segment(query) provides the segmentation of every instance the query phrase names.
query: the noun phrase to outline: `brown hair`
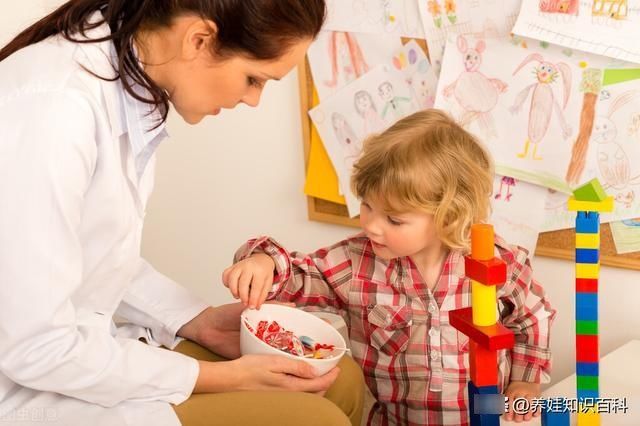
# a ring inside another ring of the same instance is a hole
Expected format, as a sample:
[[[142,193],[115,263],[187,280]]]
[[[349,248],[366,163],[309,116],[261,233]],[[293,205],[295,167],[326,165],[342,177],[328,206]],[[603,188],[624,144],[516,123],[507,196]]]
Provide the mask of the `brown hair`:
[[[170,26],[174,17],[183,14],[194,14],[213,21],[217,26],[216,43],[213,47],[215,54],[223,58],[240,55],[259,60],[269,60],[278,58],[300,39],[316,37],[325,19],[326,7],[324,0],[104,0],[70,0],[51,13],[23,31],[0,50],[0,62],[20,49],[39,42],[53,35],[61,34],[65,39],[80,43],[95,43],[110,40],[114,43],[119,62],[113,65],[117,75],[113,80],[120,78],[126,91],[140,101],[154,105],[161,110],[163,123],[169,111],[169,101],[167,93],[150,79],[140,66],[133,50],[132,41],[139,29],[154,29]],[[107,22],[111,29],[111,34],[101,39],[83,40],[75,39],[74,34],[82,34]],[[152,99],[141,98],[131,87],[136,84],[148,89]],[[103,20],[90,24],[86,21],[96,11],[102,12]]]
[[[419,112],[400,120],[382,134],[372,136],[364,142],[362,155],[355,165],[351,183],[354,193],[361,198],[373,196],[385,203],[385,209],[390,212],[422,211],[433,215],[438,237],[448,247],[454,249],[468,249],[471,224],[487,221],[490,205],[489,201],[493,184],[493,164],[490,156],[475,138],[452,120],[449,116],[438,110],[432,109]]]

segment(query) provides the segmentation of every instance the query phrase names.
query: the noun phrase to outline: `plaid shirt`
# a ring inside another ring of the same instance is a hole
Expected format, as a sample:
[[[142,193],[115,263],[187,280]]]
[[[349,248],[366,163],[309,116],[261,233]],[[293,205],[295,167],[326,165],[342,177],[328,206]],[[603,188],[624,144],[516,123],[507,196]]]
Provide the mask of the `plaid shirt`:
[[[341,315],[347,324],[353,357],[363,370],[367,384],[377,401],[368,416],[368,425],[469,425],[466,384],[469,379],[468,337],[460,333],[449,324],[448,311],[471,306],[470,280],[464,276],[464,254],[456,250],[449,253],[433,291],[428,288],[410,257],[387,260],[375,256],[370,240],[360,234],[309,254],[289,252],[272,239],[265,237],[251,240],[237,251],[234,261],[239,261],[257,252],[264,252],[274,259],[276,266],[273,291],[269,298],[285,302],[293,302],[307,310],[326,311]],[[507,263],[508,282],[498,288],[498,306],[501,322],[515,333],[515,346],[511,351],[499,351],[499,389],[503,391],[510,380],[544,383],[549,381],[551,357],[548,347],[550,326],[555,314],[544,294],[544,290],[533,278],[527,250],[507,245],[496,235],[497,255]]]

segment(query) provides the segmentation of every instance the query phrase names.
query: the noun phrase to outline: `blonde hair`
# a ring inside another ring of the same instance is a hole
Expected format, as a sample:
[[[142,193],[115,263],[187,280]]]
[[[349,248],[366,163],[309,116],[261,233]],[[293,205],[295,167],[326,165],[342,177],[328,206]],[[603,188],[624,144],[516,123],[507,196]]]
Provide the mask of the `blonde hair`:
[[[471,224],[487,221],[490,208],[489,202],[493,187],[493,164],[490,156],[477,140],[442,111],[431,109],[413,114],[399,121],[383,133],[372,136],[365,141],[361,157],[354,165],[351,184],[354,193],[361,199],[372,196],[381,200],[386,211],[397,213],[409,211],[420,211],[433,214],[438,237],[450,249],[468,249]]]

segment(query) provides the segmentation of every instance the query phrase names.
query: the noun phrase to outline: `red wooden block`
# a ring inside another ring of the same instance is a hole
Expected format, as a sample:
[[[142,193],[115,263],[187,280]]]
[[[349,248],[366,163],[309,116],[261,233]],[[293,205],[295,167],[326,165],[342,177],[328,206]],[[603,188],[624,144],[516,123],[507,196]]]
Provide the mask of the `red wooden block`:
[[[599,361],[599,356],[598,335],[576,335],[576,362],[595,362]]]
[[[497,350],[488,350],[471,339],[469,349],[469,360],[471,381],[477,386],[492,386],[498,384],[498,365]]]
[[[489,326],[477,326],[473,324],[472,315],[472,307],[454,310],[449,312],[449,321],[452,326],[464,334],[470,337],[470,339],[487,349],[495,350],[512,348],[514,344],[514,333],[499,323]]]
[[[474,259],[469,256],[465,256],[465,275],[469,278],[485,285],[503,284],[506,280],[506,263],[502,260],[496,257],[486,261]]]
[[[587,293],[598,293],[598,279],[578,278],[576,280],[576,292]]]

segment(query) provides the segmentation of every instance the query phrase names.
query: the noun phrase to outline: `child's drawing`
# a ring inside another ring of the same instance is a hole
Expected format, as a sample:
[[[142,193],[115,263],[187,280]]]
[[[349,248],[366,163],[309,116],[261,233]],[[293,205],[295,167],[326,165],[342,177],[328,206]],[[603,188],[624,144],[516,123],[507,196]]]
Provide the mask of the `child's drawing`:
[[[362,119],[363,127],[363,134],[367,135],[380,132],[386,126],[379,113],[371,95],[368,91],[363,89],[358,91],[354,95],[354,106],[356,111]]]
[[[330,37],[329,50],[329,60],[331,64],[332,75],[330,80],[323,81],[325,85],[330,88],[336,88],[338,81],[339,73],[343,73],[344,78],[347,82],[351,82],[368,71],[369,67],[364,58],[362,51],[354,34],[343,32],[332,32]]]
[[[309,114],[317,129],[338,176],[341,190],[345,198],[350,216],[354,218],[359,212],[360,202],[351,191],[349,183],[353,164],[360,154],[363,142],[369,134],[382,132],[395,121],[418,110],[412,91],[401,73],[394,70],[390,64],[378,66],[311,110]],[[387,120],[383,120],[381,116],[386,110]],[[382,97],[377,93],[379,88],[383,88]]]
[[[602,70],[590,68],[583,70],[580,91],[583,92],[583,98],[579,129],[578,135],[572,149],[571,159],[565,176],[567,184],[575,187],[580,183],[586,164],[587,155],[589,147],[589,143],[592,133],[596,107],[599,92],[601,92],[601,84],[603,76]]]
[[[334,112],[331,118],[334,134],[336,139],[342,147],[344,159],[345,167],[349,172],[352,168],[354,163],[357,159],[362,149],[362,145],[360,140],[345,117],[338,112]]]
[[[465,36],[456,40],[449,40],[437,89],[435,107],[446,110],[489,149],[495,160],[496,173],[570,194],[572,188],[565,179],[572,161],[581,162],[582,153],[572,160],[572,149],[578,139],[580,148],[589,146],[587,132],[582,128],[594,120],[588,118],[585,100],[587,91],[594,91],[597,98],[598,84],[591,84],[591,70],[603,70],[609,59],[576,51],[567,56],[561,47],[527,40],[525,48],[522,43],[513,44],[507,37],[479,39]],[[460,61],[461,46],[466,53]],[[468,45],[461,44],[460,40],[466,40]],[[577,132],[579,137],[570,139]],[[581,129],[575,133],[570,129]]]
[[[326,30],[382,34],[402,36],[416,38],[424,38],[424,31],[419,17],[417,0],[327,0],[328,16],[324,26]]]
[[[412,40],[403,47],[400,52],[393,57],[393,64],[395,68],[403,73],[408,84],[412,87],[415,97],[419,104],[420,108],[425,109],[433,107],[437,85],[437,78],[433,69],[425,53],[415,40]]]
[[[632,164],[626,151],[624,142],[618,140],[618,136],[624,137],[624,132],[620,135],[618,129],[614,115],[631,103],[640,99],[640,90],[633,90],[622,93],[611,101],[606,115],[598,115],[595,120],[592,139],[596,146],[598,168],[605,190],[609,190],[619,204],[627,208],[631,208],[635,200],[635,192],[630,186],[640,184],[640,176],[639,170],[636,166],[636,175],[632,176]],[[639,107],[640,103],[636,102]]]
[[[443,93],[446,98],[453,96],[465,112],[458,122],[465,127],[477,120],[482,130],[487,137],[493,137],[497,136],[493,118],[491,112],[497,104],[499,95],[507,90],[507,84],[499,79],[488,77],[479,70],[482,63],[482,54],[487,46],[483,40],[478,40],[474,48],[469,48],[467,41],[464,36],[458,36],[457,43],[458,50],[461,52],[464,65],[464,70],[453,83],[446,86]]]
[[[512,30],[514,34],[551,43],[569,48],[613,58],[633,63],[640,63],[640,0],[571,0],[544,0],[536,1],[521,1],[521,7],[518,18]],[[546,4],[551,8],[559,7],[564,3],[568,3],[569,9],[573,2],[580,3],[580,12],[575,14],[565,13],[541,13],[542,2]]]
[[[451,24],[455,24],[457,21],[457,13],[456,15],[457,5],[456,0],[427,0],[427,8],[430,15],[436,28],[441,28],[443,23],[443,15]]]
[[[389,118],[394,122],[407,115],[407,112],[411,110],[416,110],[412,104],[412,98],[405,96],[397,96],[394,90],[392,82],[384,81],[378,87],[378,93],[384,104],[382,115],[382,119],[388,119],[388,114],[392,114]]]
[[[513,194],[511,194],[510,189],[516,185],[516,180],[512,177],[507,176],[503,176],[500,180],[500,184],[499,189],[495,195],[494,194],[494,199],[499,200],[503,200],[506,202],[510,201]],[[506,185],[506,193],[503,198],[503,189]]]
[[[626,18],[628,13],[628,0],[594,0],[592,8],[592,16],[602,16],[618,20]]]
[[[526,248],[530,253],[534,252],[542,222],[544,218],[542,214],[532,214],[532,212],[543,212],[546,199],[546,188],[518,181],[517,189],[515,185],[516,180],[512,177],[495,175],[494,180],[494,195],[491,201],[492,212],[490,219],[490,223],[494,224],[497,233],[511,243]],[[507,196],[503,193],[505,186]]]
[[[382,34],[360,34],[337,31],[322,31],[309,48],[308,57],[315,85],[321,101],[326,99],[376,66],[388,63],[392,56],[403,47],[400,38]]]
[[[620,254],[640,251],[640,219],[634,219],[617,222],[612,222],[610,225],[612,235],[616,248],[616,252]]]
[[[616,207],[613,213],[601,214],[602,223],[640,217],[640,197],[638,197],[638,186],[640,182],[640,143],[629,131],[629,127],[633,125],[634,116],[640,109],[640,79],[607,86],[600,91],[601,95],[596,105],[593,129],[590,139],[586,164],[583,176],[576,186],[593,178],[598,178],[609,195],[614,196]],[[549,196],[545,221],[543,231],[573,227],[572,214],[567,211],[565,194],[556,193]]]
[[[522,0],[457,0],[453,1],[437,0],[418,0],[418,4],[429,49],[429,55],[436,75],[440,74],[445,45],[449,37],[460,35],[470,36],[480,38],[508,36],[511,32],[521,5]]]
[[[528,137],[525,142],[524,151],[518,154],[519,158],[527,158],[530,145],[533,145],[532,159],[537,160],[543,159],[537,155],[537,148],[547,133],[554,111],[562,129],[562,135],[565,140],[569,138],[572,131],[563,112],[570,98],[572,77],[570,68],[565,62],[559,62],[555,64],[545,60],[540,53],[532,53],[526,57],[513,73],[514,76],[526,65],[534,61],[539,64],[534,70],[536,82],[526,87],[518,94],[510,111],[514,114],[518,113],[531,92],[532,94],[529,108]],[[558,80],[560,75],[563,89],[562,108],[558,102],[553,91],[552,85]]]
[[[577,15],[579,6],[579,0],[540,0],[539,6],[541,12],[556,13],[561,13],[573,15]]]

